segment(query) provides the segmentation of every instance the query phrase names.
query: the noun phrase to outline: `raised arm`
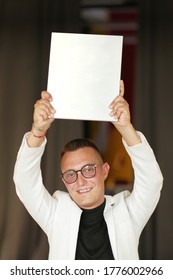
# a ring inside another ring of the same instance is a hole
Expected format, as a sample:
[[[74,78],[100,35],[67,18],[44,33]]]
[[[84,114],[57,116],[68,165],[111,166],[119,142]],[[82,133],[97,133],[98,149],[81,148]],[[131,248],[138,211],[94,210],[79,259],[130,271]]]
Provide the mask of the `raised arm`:
[[[163,181],[162,173],[161,172],[152,149],[143,134],[135,130],[131,122],[130,117],[129,105],[124,98],[124,85],[121,80],[120,87],[120,95],[114,99],[110,106],[111,111],[110,115],[114,117],[115,121],[111,122],[121,134],[123,138],[123,142],[126,149],[131,159],[132,164],[134,172],[134,177],[133,190],[131,194],[127,196],[126,201],[130,215],[133,221],[137,231],[140,234],[143,228],[153,212],[159,200],[160,196],[160,192],[162,187]]]
[[[14,170],[14,180],[17,194],[21,200],[32,217],[33,217],[47,234],[48,229],[48,225],[51,220],[56,207],[56,203],[55,199],[51,196],[44,186],[42,178],[42,174],[40,165],[42,156],[44,152],[46,143],[45,135],[47,131],[54,119],[53,115],[55,111],[50,103],[52,99],[51,95],[47,92],[41,92],[41,99],[37,101],[34,107],[33,119],[33,123],[31,132],[25,134],[17,156],[17,158]]]

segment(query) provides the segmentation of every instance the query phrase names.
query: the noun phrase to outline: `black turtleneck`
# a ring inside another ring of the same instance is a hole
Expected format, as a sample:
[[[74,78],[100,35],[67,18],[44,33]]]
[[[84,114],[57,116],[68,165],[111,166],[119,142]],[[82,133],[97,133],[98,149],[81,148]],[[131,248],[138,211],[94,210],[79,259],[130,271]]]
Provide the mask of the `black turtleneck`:
[[[82,209],[83,211],[81,217],[77,244],[75,260],[112,260],[114,259],[111,247],[106,223],[104,219],[103,213],[105,206],[105,200],[101,205],[96,208],[87,210],[86,209]]]

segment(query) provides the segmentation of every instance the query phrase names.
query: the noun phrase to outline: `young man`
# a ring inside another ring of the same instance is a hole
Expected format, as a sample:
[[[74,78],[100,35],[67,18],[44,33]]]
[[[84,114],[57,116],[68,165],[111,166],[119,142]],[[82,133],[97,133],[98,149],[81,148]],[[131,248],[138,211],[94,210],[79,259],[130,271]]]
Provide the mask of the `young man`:
[[[62,179],[68,192],[57,191],[51,196],[43,185],[40,167],[41,158],[45,148],[46,142],[45,134],[54,120],[53,116],[55,111],[51,104],[52,98],[48,92],[42,92],[40,100],[36,102],[33,117],[33,124],[31,132],[25,135],[17,157],[14,174],[14,178],[17,194],[31,215],[46,233],[48,238],[50,248],[49,253],[49,259],[59,259],[63,260],[72,259],[138,259],[138,245],[140,234],[154,210],[158,202],[163,181],[162,175],[152,150],[146,140],[142,133],[136,131],[131,123],[129,107],[124,98],[124,85],[121,80],[120,87],[120,95],[114,99],[110,106],[110,114],[113,120],[112,123],[122,136],[124,145],[131,158],[134,171],[134,184],[132,193],[125,191],[113,196],[104,196],[105,180],[108,175],[110,167],[108,163],[104,163],[100,154],[95,144],[86,139],[75,139],[66,144],[61,156],[61,161]]]

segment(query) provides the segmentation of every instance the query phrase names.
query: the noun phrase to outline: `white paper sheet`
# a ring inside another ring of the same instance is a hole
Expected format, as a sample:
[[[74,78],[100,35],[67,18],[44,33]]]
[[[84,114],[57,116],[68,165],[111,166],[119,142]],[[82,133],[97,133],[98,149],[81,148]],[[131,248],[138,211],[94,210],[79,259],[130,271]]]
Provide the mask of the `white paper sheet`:
[[[52,94],[53,98],[52,104],[56,110],[55,118],[66,119],[92,120],[101,121],[110,121],[114,119],[109,116],[110,111],[109,106],[112,101],[119,93],[119,86],[121,69],[122,49],[123,36],[105,35],[94,35],[70,33],[52,33],[50,55],[48,79],[48,85],[47,90]]]

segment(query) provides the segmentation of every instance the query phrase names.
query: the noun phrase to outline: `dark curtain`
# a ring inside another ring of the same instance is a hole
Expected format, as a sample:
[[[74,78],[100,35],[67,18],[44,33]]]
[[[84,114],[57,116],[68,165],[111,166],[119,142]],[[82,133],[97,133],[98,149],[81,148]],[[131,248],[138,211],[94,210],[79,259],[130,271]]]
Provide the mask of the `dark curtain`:
[[[139,35],[139,47],[137,71],[137,82],[135,98],[135,110],[136,128],[142,130],[145,134],[154,150],[164,176],[164,186],[159,204],[155,213],[146,227],[142,236],[140,250],[142,259],[173,259],[173,247],[172,243],[173,225],[173,205],[172,201],[173,195],[173,154],[172,143],[173,139],[172,118],[173,91],[172,88],[173,66],[173,2],[168,0],[163,1],[149,0],[139,1],[140,12]]]
[[[36,100],[40,98],[40,91],[46,89],[49,57],[49,53],[51,32],[80,32],[80,1],[76,0],[41,0],[24,0],[0,0],[0,129],[1,133],[0,140],[0,259],[46,259],[48,250],[47,239],[36,223],[32,220],[17,197],[14,189],[13,176],[13,172],[16,156],[24,133],[30,130],[32,121],[33,106]],[[60,148],[65,141],[71,138],[80,136],[83,134],[81,121],[61,121],[56,120],[51,129],[48,136],[49,140],[43,162],[43,173],[46,186],[51,193],[57,188],[63,188],[59,185],[58,172],[58,156]]]

